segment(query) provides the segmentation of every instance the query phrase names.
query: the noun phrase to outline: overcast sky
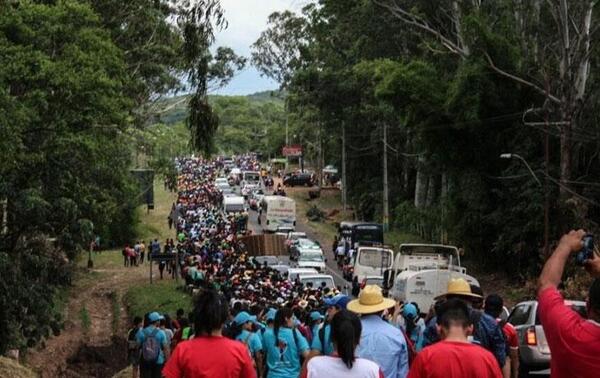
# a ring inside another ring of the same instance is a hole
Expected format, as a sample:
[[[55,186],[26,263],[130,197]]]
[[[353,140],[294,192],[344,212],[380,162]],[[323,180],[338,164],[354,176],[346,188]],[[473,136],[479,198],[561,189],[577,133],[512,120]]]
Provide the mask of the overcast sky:
[[[268,16],[275,11],[292,10],[298,12],[310,0],[221,0],[229,25],[227,29],[217,34],[215,46],[227,46],[233,48],[236,54],[250,58],[250,45],[255,42],[262,31],[266,28]],[[216,92],[217,94],[232,95],[244,95],[266,90],[278,89],[278,83],[260,76],[259,72],[249,64],[244,70],[238,73],[228,86]]]

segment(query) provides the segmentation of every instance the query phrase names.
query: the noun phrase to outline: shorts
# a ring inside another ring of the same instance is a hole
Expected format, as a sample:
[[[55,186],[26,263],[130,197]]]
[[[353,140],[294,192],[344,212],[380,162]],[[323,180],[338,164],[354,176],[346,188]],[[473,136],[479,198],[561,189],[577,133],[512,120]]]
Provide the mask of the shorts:
[[[135,367],[139,366],[140,362],[140,356],[139,351],[129,351],[128,354],[128,360],[129,364]]]

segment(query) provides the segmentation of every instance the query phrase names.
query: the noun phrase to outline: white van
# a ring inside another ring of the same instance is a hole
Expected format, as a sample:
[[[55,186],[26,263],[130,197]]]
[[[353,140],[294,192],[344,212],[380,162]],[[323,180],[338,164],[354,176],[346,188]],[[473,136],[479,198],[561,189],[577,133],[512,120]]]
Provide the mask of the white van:
[[[287,270],[288,276],[288,280],[292,281],[292,282],[296,280],[300,275],[308,275],[312,274],[317,275],[319,274],[318,271],[313,268],[291,268]]]
[[[232,196],[228,197],[224,197],[223,200],[223,210],[225,213],[229,213],[242,212],[246,211],[244,198],[240,196]]]
[[[393,253],[392,249],[367,246],[363,247],[359,247],[355,258],[353,276],[358,277],[358,281],[361,282],[368,276],[383,276],[385,271],[392,268],[393,260]]]
[[[296,208],[295,201],[290,198],[282,196],[265,196],[261,204],[263,210],[265,215],[264,229],[269,232],[275,232],[282,227],[286,227],[295,228],[296,222]]]
[[[333,289],[336,287],[333,277],[331,275],[317,274],[303,274],[299,277],[299,281],[306,287],[307,283],[311,283],[313,288],[317,288],[321,286],[325,283],[325,285],[323,286]]]

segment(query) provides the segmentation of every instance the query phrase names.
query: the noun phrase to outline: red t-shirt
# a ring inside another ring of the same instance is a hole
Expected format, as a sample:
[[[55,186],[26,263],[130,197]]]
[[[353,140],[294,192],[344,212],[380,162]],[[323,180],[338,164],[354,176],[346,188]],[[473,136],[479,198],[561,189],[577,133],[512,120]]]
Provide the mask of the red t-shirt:
[[[479,345],[463,342],[441,341],[423,349],[416,357],[409,371],[408,378],[502,378],[502,374],[497,361],[491,353]]]
[[[538,299],[538,311],[551,352],[551,378],[567,377],[571,378],[588,377],[598,377],[600,370],[600,324],[584,319],[580,315],[564,304],[564,299],[556,288],[550,287],[540,293]]]
[[[168,378],[245,378],[256,378],[256,372],[245,344],[223,337],[201,337],[179,343],[175,349],[173,354],[168,360],[162,372],[163,375]]]
[[[503,333],[505,337],[506,341],[508,345],[511,349],[518,349],[519,347],[519,343],[517,331],[513,325],[509,323],[505,323],[503,327]]]

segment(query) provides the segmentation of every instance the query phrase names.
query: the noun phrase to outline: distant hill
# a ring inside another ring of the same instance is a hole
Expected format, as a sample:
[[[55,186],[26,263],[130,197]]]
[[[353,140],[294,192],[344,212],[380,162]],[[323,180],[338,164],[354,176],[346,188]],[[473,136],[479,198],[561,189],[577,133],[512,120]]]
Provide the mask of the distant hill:
[[[164,99],[159,104],[160,108],[163,110],[159,117],[158,122],[166,124],[174,124],[185,120],[187,116],[187,107],[190,95],[182,95]],[[244,96],[233,96],[213,95],[209,95],[209,102],[213,102],[215,99],[223,97],[240,97],[247,98],[252,103],[262,103],[269,102],[282,103],[281,92],[276,90],[277,91],[263,91]]]

